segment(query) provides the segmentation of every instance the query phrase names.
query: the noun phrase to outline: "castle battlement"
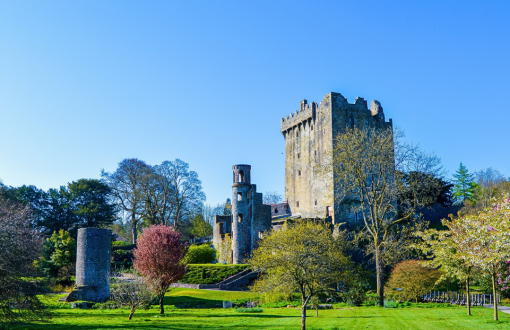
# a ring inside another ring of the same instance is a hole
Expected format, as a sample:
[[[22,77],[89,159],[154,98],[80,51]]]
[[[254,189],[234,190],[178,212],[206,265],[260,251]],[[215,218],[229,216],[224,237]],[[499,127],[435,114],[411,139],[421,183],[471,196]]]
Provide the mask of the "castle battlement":
[[[318,105],[315,101],[310,104],[307,103],[307,100],[302,100],[300,103],[300,109],[286,117],[281,119],[281,131],[283,132],[297,125],[310,119],[314,119]]]

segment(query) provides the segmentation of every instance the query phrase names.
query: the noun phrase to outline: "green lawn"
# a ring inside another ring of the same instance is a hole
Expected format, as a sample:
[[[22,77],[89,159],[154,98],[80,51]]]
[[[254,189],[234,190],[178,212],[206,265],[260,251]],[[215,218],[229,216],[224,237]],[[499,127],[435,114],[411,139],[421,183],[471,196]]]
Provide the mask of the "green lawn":
[[[300,310],[283,308],[279,309],[264,309],[263,313],[254,314],[237,312],[218,308],[174,308],[168,305],[165,317],[160,317],[157,306],[152,306],[149,311],[138,310],[131,321],[127,320],[128,310],[99,310],[53,309],[53,320],[46,323],[30,324],[21,324],[15,329],[50,329],[54,330],[71,329],[75,330],[98,329],[216,329],[224,328],[233,329],[299,329],[300,321]],[[465,315],[465,307],[443,308],[408,308],[386,309],[375,307],[359,307],[319,311],[319,318],[315,318],[315,311],[308,311],[307,325],[309,329],[446,329],[510,329],[510,315],[501,313],[499,322],[492,321],[492,310],[482,307],[472,308],[473,316],[469,317]],[[239,292],[223,292],[199,290],[179,289],[167,294],[166,304],[176,304],[192,299],[195,303],[207,305],[219,303],[223,300],[231,300],[248,298],[254,294]]]

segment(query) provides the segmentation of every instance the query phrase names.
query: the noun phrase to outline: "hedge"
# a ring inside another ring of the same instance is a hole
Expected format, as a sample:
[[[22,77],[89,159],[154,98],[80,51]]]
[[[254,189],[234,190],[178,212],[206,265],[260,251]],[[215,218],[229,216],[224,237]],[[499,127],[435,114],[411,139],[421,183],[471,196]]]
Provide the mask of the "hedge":
[[[190,284],[212,284],[220,282],[226,278],[236,274],[250,267],[249,265],[244,264],[234,265],[212,264],[189,264],[188,267],[188,271],[184,277],[180,282]]]

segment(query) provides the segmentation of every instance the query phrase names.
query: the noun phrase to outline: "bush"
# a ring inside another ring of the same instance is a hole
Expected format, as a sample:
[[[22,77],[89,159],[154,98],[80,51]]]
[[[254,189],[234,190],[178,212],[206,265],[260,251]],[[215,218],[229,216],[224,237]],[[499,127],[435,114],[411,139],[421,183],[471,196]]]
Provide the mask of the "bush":
[[[202,245],[192,245],[190,246],[186,255],[184,261],[189,264],[203,264],[212,263],[216,258],[216,250],[212,247],[204,244]]]
[[[112,241],[112,246],[125,246],[129,244],[123,241],[114,241],[113,243]]]
[[[220,282],[226,278],[236,274],[241,271],[247,269],[250,265],[231,265],[211,264],[209,265],[188,265],[188,271],[180,282],[190,284],[212,284]]]
[[[249,313],[259,313],[263,312],[263,309],[261,308],[235,308],[236,312]]]
[[[420,296],[421,296],[433,289],[436,282],[440,277],[440,272],[433,268],[424,267],[415,260],[407,260],[396,265],[392,272],[388,281],[385,287],[385,291],[387,296],[403,301],[414,300],[418,302]]]

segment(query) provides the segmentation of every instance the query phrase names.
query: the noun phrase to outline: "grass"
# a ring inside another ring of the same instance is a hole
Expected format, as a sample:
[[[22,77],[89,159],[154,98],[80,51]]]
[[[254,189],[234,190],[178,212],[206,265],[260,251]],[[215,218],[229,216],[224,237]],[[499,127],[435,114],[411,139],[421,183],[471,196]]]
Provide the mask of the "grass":
[[[75,330],[112,329],[118,330],[127,329],[288,329],[300,329],[300,308],[264,308],[262,313],[248,313],[236,312],[235,309],[207,308],[181,309],[166,305],[167,314],[160,316],[158,306],[152,306],[149,310],[137,310],[131,321],[127,321],[128,309],[104,310],[88,309],[90,310],[52,308],[53,319],[46,323],[18,324],[15,329],[29,329],[34,330],[47,329],[56,330],[71,329]],[[451,329],[459,330],[466,329],[510,329],[510,315],[501,313],[499,322],[492,321],[492,309],[480,307],[472,308],[473,316],[467,317],[465,307],[433,308],[415,308],[411,307],[388,309],[373,307],[362,307],[320,310],[318,319],[314,310],[308,310],[307,329],[337,330],[344,329]],[[176,289],[167,294],[165,304],[171,304],[191,299],[202,303],[252,298],[254,294],[247,292],[230,292],[180,289]],[[45,303],[55,302],[61,295],[45,296]]]

